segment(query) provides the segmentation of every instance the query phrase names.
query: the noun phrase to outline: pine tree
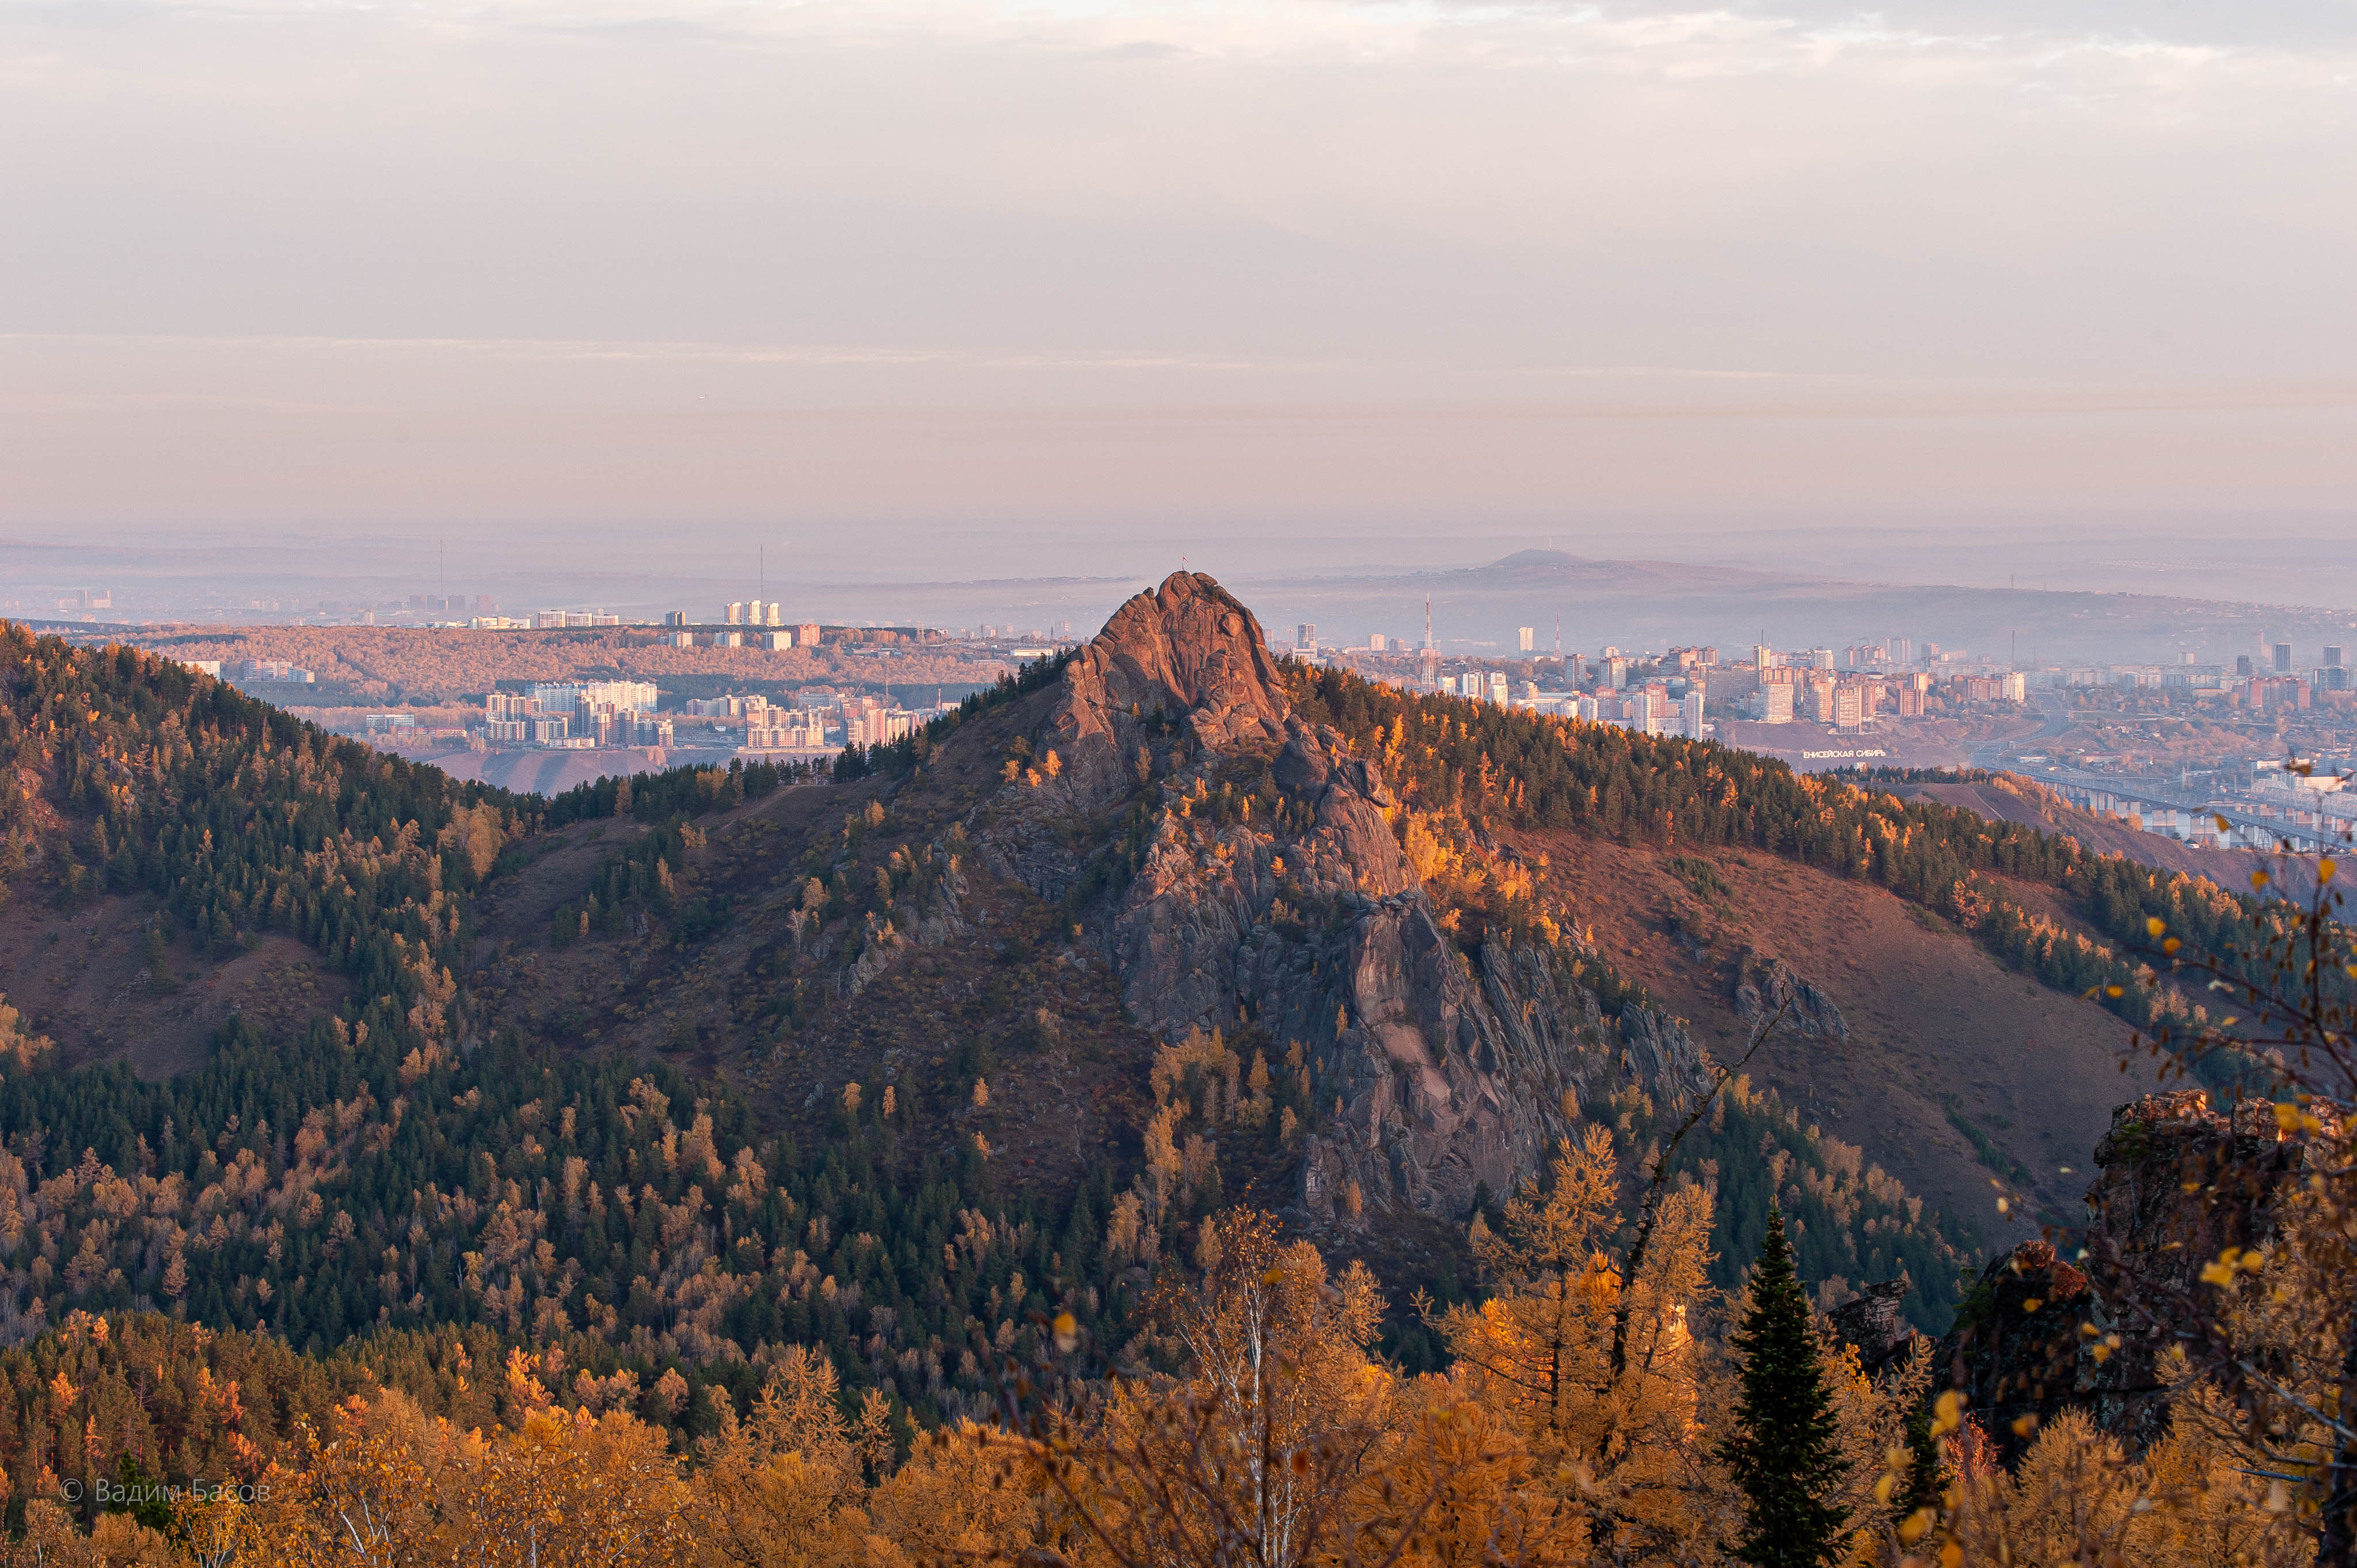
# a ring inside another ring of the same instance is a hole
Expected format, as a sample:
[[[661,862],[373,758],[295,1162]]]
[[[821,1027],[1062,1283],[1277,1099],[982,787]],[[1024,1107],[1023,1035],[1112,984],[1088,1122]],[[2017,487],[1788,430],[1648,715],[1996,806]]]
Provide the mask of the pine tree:
[[[1735,1429],[1721,1451],[1746,1498],[1744,1534],[1731,1550],[1739,1560],[1769,1568],[1816,1568],[1834,1560],[1848,1510],[1824,1502],[1839,1479],[1835,1418],[1821,1369],[1807,1300],[1797,1277],[1781,1209],[1771,1206],[1763,1246],[1750,1276],[1751,1306],[1732,1343],[1744,1359]]]
[[[1911,1460],[1892,1513],[1894,1522],[1910,1517],[1921,1509],[1935,1506],[1944,1487],[1941,1459],[1932,1431],[1932,1412],[1927,1405],[1916,1408],[1904,1428]]]

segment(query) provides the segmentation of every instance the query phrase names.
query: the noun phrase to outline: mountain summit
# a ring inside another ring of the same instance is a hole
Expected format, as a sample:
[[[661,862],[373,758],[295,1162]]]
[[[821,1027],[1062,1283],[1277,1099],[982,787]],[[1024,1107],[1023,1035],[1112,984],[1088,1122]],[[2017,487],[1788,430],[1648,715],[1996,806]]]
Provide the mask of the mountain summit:
[[[1170,575],[1157,589],[1128,599],[1064,672],[1067,694],[1054,725],[1082,756],[1095,763],[1089,741],[1116,742],[1112,716],[1124,711],[1136,717],[1148,711],[1181,715],[1205,745],[1280,736],[1291,708],[1254,615],[1208,575],[1183,572]]]
[[[1027,738],[1033,756],[1055,760],[1033,786],[1009,791],[981,838],[994,867],[1050,900],[1078,899],[1082,926],[1111,963],[1131,1019],[1153,1035],[1176,1039],[1191,1030],[1256,1031],[1297,1066],[1320,1114],[1299,1145],[1296,1200],[1309,1223],[1357,1228],[1385,1213],[1461,1218],[1480,1190],[1509,1191],[1586,1104],[1602,1104],[1632,1075],[1649,1089],[1699,1086],[1707,1066],[1677,1021],[1641,1010],[1609,1024],[1566,948],[1494,938],[1460,951],[1392,824],[1402,805],[1385,784],[1383,757],[1357,756],[1339,732],[1298,716],[1252,613],[1207,575],[1181,573],[1125,604],[1076,658]],[[1134,841],[1118,887],[1091,879],[1103,840],[1082,825],[1111,809],[1130,813]]]

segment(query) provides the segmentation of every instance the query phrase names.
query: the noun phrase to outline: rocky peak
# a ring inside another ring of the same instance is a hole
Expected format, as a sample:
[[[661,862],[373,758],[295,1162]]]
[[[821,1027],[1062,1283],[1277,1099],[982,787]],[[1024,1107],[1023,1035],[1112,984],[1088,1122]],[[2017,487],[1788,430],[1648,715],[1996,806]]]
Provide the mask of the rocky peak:
[[[1912,1285],[1903,1273],[1899,1279],[1867,1284],[1857,1297],[1832,1309],[1827,1315],[1841,1342],[1858,1350],[1862,1370],[1873,1377],[1894,1364],[1918,1336],[1901,1314],[1902,1302]]]
[[[1214,747],[1242,739],[1281,737],[1290,711],[1258,622],[1250,610],[1207,575],[1181,572],[1171,575],[1154,591],[1135,596],[1121,607],[1066,671],[1066,697],[1054,722],[1056,729],[1075,745],[1115,738],[1114,714],[1162,714],[1189,724],[1204,744]]]
[[[1318,1113],[1298,1132],[1296,1218],[1313,1228],[1368,1229],[1385,1218],[1423,1217],[1461,1224],[1480,1187],[1501,1193],[1533,1172],[1577,1112],[1633,1079],[1672,1101],[1708,1081],[1705,1057],[1674,1019],[1631,1006],[1607,1019],[1567,953],[1541,944],[1458,946],[1442,927],[1394,831],[1397,803],[1376,759],[1353,755],[1342,735],[1295,714],[1254,615],[1210,577],[1183,572],[1126,602],[1068,668],[1028,739],[1056,763],[1011,779],[976,820],[991,865],[1049,899],[1066,900],[1116,972],[1131,1021],[1168,1041],[1198,1030],[1261,1031],[1270,1058],[1299,1062]],[[1258,812],[1220,807],[1239,790],[1265,804]]]
[[[2018,1447],[2010,1424],[2022,1414],[2049,1417],[2063,1407],[2086,1409],[2100,1427],[2140,1449],[2166,1428],[2166,1397],[2157,1361],[2173,1329],[2126,1308],[2130,1302],[2164,1303],[2194,1294],[2200,1270],[2227,1246],[2261,1245],[2276,1232],[2277,1195],[2300,1172],[2301,1146],[2282,1142],[2270,1105],[2251,1101],[2222,1112],[2200,1090],[2151,1095],[2118,1107],[2093,1155],[2099,1172],[2087,1195],[2088,1223],[2083,1269],[2061,1260],[2047,1240],[2029,1240],[1991,1261],[1941,1347],[1942,1373],[1953,1378],[2001,1452]],[[2080,1332],[2083,1322],[2096,1326],[2100,1341]]]

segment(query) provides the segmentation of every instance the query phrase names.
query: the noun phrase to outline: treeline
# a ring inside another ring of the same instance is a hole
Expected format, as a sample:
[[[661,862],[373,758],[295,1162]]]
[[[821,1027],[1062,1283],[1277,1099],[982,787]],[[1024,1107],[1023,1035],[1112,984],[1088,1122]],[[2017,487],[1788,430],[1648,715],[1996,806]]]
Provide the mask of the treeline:
[[[800,760],[763,760],[748,764],[739,757],[724,768],[711,764],[686,765],[655,773],[608,777],[578,786],[550,798],[536,816],[537,824],[553,830],[580,822],[626,817],[645,822],[658,822],[733,809],[746,800],[763,798],[783,785],[828,776],[820,765]]]

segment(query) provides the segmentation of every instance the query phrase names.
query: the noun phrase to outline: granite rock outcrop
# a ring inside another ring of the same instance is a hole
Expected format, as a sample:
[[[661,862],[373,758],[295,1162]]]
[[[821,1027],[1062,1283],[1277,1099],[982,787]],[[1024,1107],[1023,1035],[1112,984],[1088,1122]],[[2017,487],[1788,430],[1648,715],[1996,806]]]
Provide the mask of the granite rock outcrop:
[[[1675,1105],[1711,1082],[1710,1061],[1677,1019],[1632,1004],[1607,1016],[1566,946],[1491,939],[1460,948],[1421,885],[1392,826],[1400,809],[1376,759],[1354,756],[1340,736],[1296,714],[1253,615],[1209,577],[1181,573],[1126,603],[1066,668],[1015,769],[1024,782],[996,795],[976,834],[994,867],[1068,907],[1114,965],[1131,1017],[1159,1036],[1257,1026],[1282,1047],[1304,1047],[1320,1114],[1302,1134],[1295,1204],[1303,1223],[1350,1230],[1394,1214],[1462,1220],[1480,1187],[1501,1192],[1534,1170],[1572,1121],[1632,1083]],[[1273,793],[1278,808],[1255,819],[1246,800]]]
[[[2028,1240],[1989,1262],[1939,1348],[1938,1375],[1967,1393],[1970,1408],[2001,1452],[2010,1455],[2021,1445],[2014,1424],[2026,1415],[2046,1420],[2063,1408],[2084,1409],[2099,1427],[2139,1450],[2167,1430],[2166,1390],[2158,1364],[2174,1332],[2167,1304],[2197,1295],[2201,1271],[2226,1247],[2262,1247],[2276,1233],[2278,1196],[2303,1172],[2303,1145],[2282,1139],[2270,1104],[2246,1100],[2227,1112],[2213,1108],[2203,1091],[2185,1090],[2148,1096],[2118,1107],[2093,1154],[2098,1174],[2088,1189],[2086,1246],[2073,1262],[2043,1240]]]

